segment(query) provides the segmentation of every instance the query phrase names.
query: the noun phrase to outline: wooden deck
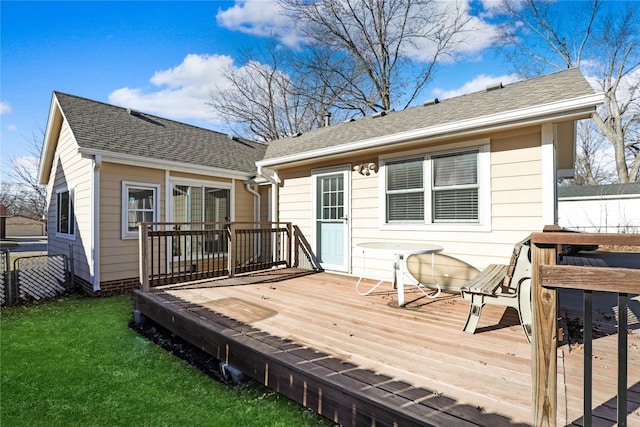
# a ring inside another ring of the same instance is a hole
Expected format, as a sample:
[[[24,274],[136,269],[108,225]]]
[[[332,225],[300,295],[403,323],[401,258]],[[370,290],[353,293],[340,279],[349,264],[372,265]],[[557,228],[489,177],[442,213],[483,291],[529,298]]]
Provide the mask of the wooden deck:
[[[407,307],[397,307],[397,293],[384,283],[372,296],[358,296],[355,291],[356,278],[328,273],[307,274],[299,270],[281,269],[227,279],[170,286],[136,294],[136,307],[146,316],[246,374],[342,425],[380,425],[499,426],[529,425],[531,421],[531,349],[518,322],[516,312],[502,307],[485,306],[476,335],[462,333],[469,305],[457,295],[442,294],[438,299],[429,299],[417,290],[407,289]],[[594,425],[610,426],[615,424],[616,380],[615,309],[603,300],[598,309],[600,338],[594,340],[593,379]],[[558,425],[581,424],[582,404],[582,355],[580,342],[569,342],[558,349]],[[640,317],[640,301],[630,299],[628,385],[628,425],[640,425],[640,326],[636,317]],[[579,328],[581,314],[573,295],[561,296],[561,312],[567,325]]]

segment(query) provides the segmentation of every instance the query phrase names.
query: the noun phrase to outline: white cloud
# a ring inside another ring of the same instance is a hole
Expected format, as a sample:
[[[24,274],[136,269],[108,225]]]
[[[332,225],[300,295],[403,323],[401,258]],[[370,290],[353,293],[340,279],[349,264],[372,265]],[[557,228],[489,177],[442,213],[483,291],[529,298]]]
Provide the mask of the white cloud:
[[[277,2],[272,1],[236,0],[234,6],[224,10],[220,9],[216,17],[218,25],[233,31],[239,31],[256,36],[265,37],[275,36],[285,45],[291,47],[297,47],[304,38],[295,32],[295,26],[283,13]],[[441,0],[436,3],[442,9],[454,10],[456,7],[463,11],[463,19],[469,19],[464,31],[457,34],[453,41],[455,45],[454,57],[475,54],[491,46],[494,42],[497,31],[496,27],[475,16],[467,15],[470,11],[469,0],[455,0],[455,7],[452,0]],[[433,44],[425,40],[414,40],[415,45],[406,47],[405,54],[418,61],[430,61],[436,48]],[[441,60],[446,62],[452,59],[441,56]]]
[[[179,66],[164,70],[158,71],[151,77],[150,82],[158,89],[149,91],[141,88],[121,88],[114,91],[109,95],[109,102],[118,105],[179,120],[195,119],[217,122],[213,112],[207,104],[211,93],[223,79],[224,70],[233,65],[233,58],[223,55],[204,55],[188,54]]]
[[[217,24],[232,31],[239,31],[248,34],[263,37],[268,37],[275,36],[284,44],[291,47],[297,46],[301,39],[293,30],[294,27],[283,12],[281,7],[278,2],[272,1],[263,1],[237,0],[235,5],[225,10],[220,9],[216,16]]]
[[[18,129],[17,125],[13,124],[9,124],[11,125],[7,125],[7,130],[14,132],[18,130]]]
[[[460,59],[461,56],[466,57],[473,56],[492,46],[496,41],[498,34],[498,28],[476,16],[469,15],[470,9],[467,0],[455,0],[456,6],[453,1],[444,0],[436,3],[444,13],[459,10],[462,12],[461,21],[467,20],[466,24],[458,33],[454,35],[451,41],[452,50],[449,56],[440,56],[440,62],[449,63]],[[427,40],[418,40],[415,40],[415,46],[410,47],[406,52],[413,59],[425,61],[430,61],[435,52],[435,45]],[[454,25],[453,18],[455,16],[449,13],[450,25]]]
[[[447,90],[437,88],[433,90],[434,95],[442,99],[450,98],[466,94],[484,90],[489,86],[501,83],[505,85],[511,83],[521,80],[521,77],[516,74],[512,74],[497,76],[491,76],[482,74],[475,77],[474,79],[467,82],[460,87],[455,89]]]
[[[7,114],[12,112],[12,109],[9,103],[2,101],[0,103],[0,115],[2,115]]]

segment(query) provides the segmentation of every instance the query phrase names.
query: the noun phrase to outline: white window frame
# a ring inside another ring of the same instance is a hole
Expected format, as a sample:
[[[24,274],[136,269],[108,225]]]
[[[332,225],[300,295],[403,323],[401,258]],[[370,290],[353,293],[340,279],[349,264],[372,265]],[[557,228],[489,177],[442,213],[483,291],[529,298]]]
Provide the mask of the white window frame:
[[[72,187],[63,187],[56,190],[56,222],[55,227],[56,233],[56,237],[69,240],[76,240],[77,227],[75,210],[76,200],[75,187],[71,186]],[[60,224],[60,198],[62,193],[69,193],[69,211],[67,212],[68,216],[68,226],[73,225],[73,232],[69,234],[69,228],[66,233],[59,230]]]
[[[170,222],[175,222],[174,213],[173,188],[177,185],[180,185],[196,187],[208,187],[229,190],[230,194],[230,201],[229,199],[230,206],[229,221],[233,223],[235,216],[235,201],[234,182],[211,181],[183,178],[173,178],[169,180],[169,185],[166,190],[166,196],[169,201],[169,214]]]
[[[158,222],[159,214],[159,207],[160,185],[158,184],[147,183],[128,181],[122,181],[121,219],[121,239],[125,240],[128,239],[138,239],[139,235],[138,229],[134,232],[128,230],[128,199],[129,189],[134,189],[153,190],[153,222]]]
[[[416,150],[394,155],[381,156],[378,177],[379,197],[379,230],[416,230],[445,231],[491,231],[491,208],[490,139],[482,139],[427,149]],[[436,155],[462,153],[477,149],[478,155],[478,220],[470,222],[459,221],[445,222],[433,222],[432,203],[433,192],[432,183],[432,166],[431,157]],[[421,158],[424,162],[423,174],[424,200],[424,220],[415,222],[387,222],[387,183],[386,162],[406,160]]]

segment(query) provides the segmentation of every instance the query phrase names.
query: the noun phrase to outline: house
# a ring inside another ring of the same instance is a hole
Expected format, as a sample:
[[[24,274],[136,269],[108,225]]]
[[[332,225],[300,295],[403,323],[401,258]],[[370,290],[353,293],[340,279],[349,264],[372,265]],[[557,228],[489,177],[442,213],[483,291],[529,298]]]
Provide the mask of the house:
[[[558,224],[564,227],[588,232],[607,233],[638,233],[640,229],[640,183],[628,183],[626,184],[617,184],[582,186],[562,187],[558,188],[558,201],[559,209]]]
[[[19,237],[46,236],[46,222],[41,220],[36,219],[21,215],[9,215],[7,216],[2,216],[2,220],[3,228],[0,234],[3,238],[8,236],[13,237]]]
[[[139,287],[138,244],[137,221],[167,222],[252,221],[260,219],[254,209],[263,190],[266,201],[269,188],[252,187],[248,181],[255,175],[255,162],[263,157],[266,149],[264,145],[143,113],[54,91],[52,97],[39,168],[39,181],[48,186],[48,240],[50,253],[73,254],[75,279],[87,292],[107,294]]]
[[[557,221],[557,177],[571,176],[575,157],[575,123],[592,115],[604,97],[595,93],[577,68],[563,71],[442,101],[432,100],[420,106],[401,111],[380,112],[371,116],[326,127],[298,136],[270,142],[263,159],[257,162],[258,172],[272,183],[274,219],[296,223],[311,242],[324,269],[369,277],[390,278],[393,260],[382,251],[367,253],[357,246],[366,242],[418,242],[444,246],[444,251],[435,258],[435,277],[445,289],[456,290],[470,277],[491,263],[504,263],[509,259],[514,243],[531,233]],[[413,257],[408,260],[409,268],[416,278],[431,281],[431,255]]]
[[[507,261],[515,242],[557,220],[556,178],[571,175],[575,156],[575,121],[590,117],[603,96],[595,93],[577,68],[442,101],[432,100],[407,110],[383,112],[261,145],[142,113],[56,92],[53,96],[40,167],[40,180],[49,185],[49,250],[63,251],[71,243],[76,261],[76,273],[92,291],[138,286],[136,221],[254,220],[258,218],[295,223],[306,236],[326,270],[361,276],[389,278],[394,261],[382,253],[366,253],[357,245],[368,242],[417,242],[443,245],[444,251],[436,256],[433,271],[430,257],[412,256],[407,263],[416,278],[430,280],[432,273],[445,289],[454,290],[488,264]],[[204,202],[210,193],[214,209]]]

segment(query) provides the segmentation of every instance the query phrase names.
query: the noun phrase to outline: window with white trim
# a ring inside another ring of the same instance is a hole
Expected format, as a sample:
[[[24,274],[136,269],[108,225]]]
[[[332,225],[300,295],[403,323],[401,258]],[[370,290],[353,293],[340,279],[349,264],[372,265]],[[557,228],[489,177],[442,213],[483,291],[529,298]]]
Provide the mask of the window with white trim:
[[[65,189],[63,190],[57,190],[56,195],[57,210],[56,217],[56,232],[57,236],[71,239],[75,238],[75,223],[74,204],[75,200],[74,189]]]
[[[224,183],[190,181],[172,182],[172,222],[207,223],[203,228],[211,230],[220,230],[225,228],[224,222],[231,221],[232,193],[232,184]],[[204,241],[183,238],[174,240],[173,256],[187,256],[196,258],[205,253],[209,254],[228,251],[227,240],[222,234],[215,234],[213,238],[209,238]],[[192,225],[186,224],[180,226],[182,230],[192,229]],[[195,227],[201,227],[196,224]]]
[[[386,190],[387,222],[403,221],[416,222],[420,222],[424,221],[424,200],[425,196],[424,179],[424,157],[387,162],[385,166],[386,168]]]
[[[479,222],[479,205],[478,150],[468,152],[441,154],[431,156],[432,172],[431,188],[432,194],[432,222]]]
[[[158,201],[159,185],[135,183],[123,181],[122,186],[122,238],[138,238],[138,222],[158,222]]]
[[[385,225],[417,224],[463,224],[476,225],[481,224],[489,197],[482,197],[485,192],[483,185],[488,185],[488,179],[483,179],[482,170],[488,171],[489,155],[484,156],[482,146],[462,149],[428,153],[422,153],[399,159],[389,159],[384,164]]]

